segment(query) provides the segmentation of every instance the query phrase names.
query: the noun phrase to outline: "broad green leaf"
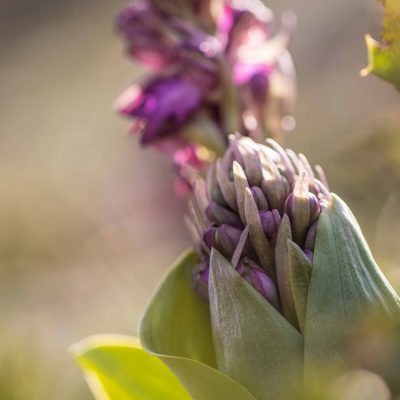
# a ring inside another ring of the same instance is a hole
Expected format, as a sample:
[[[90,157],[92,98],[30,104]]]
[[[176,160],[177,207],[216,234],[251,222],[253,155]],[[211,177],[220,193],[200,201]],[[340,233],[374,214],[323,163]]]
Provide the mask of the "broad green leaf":
[[[382,44],[378,42],[368,35],[366,36],[366,40],[368,51],[369,65],[360,72],[364,76],[371,72],[380,77],[394,84],[397,89],[400,90],[400,4],[399,0],[381,0],[384,6],[385,12],[384,17],[382,38],[384,43]]]
[[[98,400],[190,400],[190,396],[170,370],[156,357],[147,353],[141,348],[138,340],[132,337],[115,335],[97,335],[86,339],[72,347],[71,350],[83,371],[94,396]]]
[[[140,324],[140,337],[143,345],[155,353],[184,357],[202,362],[211,366],[215,366],[215,357],[212,339],[210,317],[208,304],[199,298],[192,288],[191,279],[192,271],[197,259],[193,252],[186,252],[178,261],[161,284],[149,304]]]
[[[323,211],[319,219],[317,233],[312,273],[309,290],[305,329],[305,351],[306,367],[315,367],[314,363],[331,361],[342,363],[344,347],[343,339],[346,332],[359,318],[367,316],[373,312],[380,312],[392,316],[399,316],[400,310],[400,300],[375,262],[354,216],[344,202],[337,195],[332,195],[331,206]]]
[[[228,261],[219,253],[213,249],[211,256],[210,291],[210,304],[214,341],[219,369],[242,384],[260,400],[274,400],[280,397],[289,387],[295,377],[302,378],[303,346],[303,336],[255,290],[239,275]]]
[[[158,356],[174,373],[186,388],[194,400],[256,400],[249,392],[239,384],[216,369],[215,355],[212,339],[209,305],[198,297],[191,286],[191,274],[196,261],[196,256],[191,252],[187,252],[174,266],[154,295],[144,315],[140,325],[140,338],[144,348],[151,353]]]

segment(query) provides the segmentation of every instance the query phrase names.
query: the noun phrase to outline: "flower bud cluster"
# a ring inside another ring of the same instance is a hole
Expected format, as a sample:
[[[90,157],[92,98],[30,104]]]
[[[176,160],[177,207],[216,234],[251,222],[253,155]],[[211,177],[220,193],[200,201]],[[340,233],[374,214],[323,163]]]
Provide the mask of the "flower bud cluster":
[[[208,288],[209,255],[213,247],[229,260],[238,273],[245,279],[278,310],[286,314],[287,276],[281,271],[287,271],[288,255],[288,240],[294,243],[304,262],[311,268],[315,241],[317,220],[323,209],[329,205],[330,195],[327,182],[322,169],[318,166],[313,170],[304,155],[285,150],[272,139],[267,139],[267,145],[255,143],[252,139],[236,134],[229,137],[230,144],[226,153],[211,166],[206,180],[197,179],[194,189],[194,197],[189,203],[189,210],[187,221],[200,260],[193,273],[193,285],[203,298],[207,298]]]

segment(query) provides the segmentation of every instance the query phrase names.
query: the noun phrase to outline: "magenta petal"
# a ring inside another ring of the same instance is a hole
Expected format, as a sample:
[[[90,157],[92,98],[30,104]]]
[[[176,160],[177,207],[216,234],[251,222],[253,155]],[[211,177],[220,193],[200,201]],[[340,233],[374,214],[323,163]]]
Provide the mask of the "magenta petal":
[[[194,83],[184,77],[176,76],[165,77],[161,76],[156,76],[149,80],[143,82],[141,86],[134,86],[127,90],[117,101],[116,106],[122,114],[133,117],[143,119],[144,125],[141,134],[141,140],[142,144],[150,144],[166,136],[174,134],[186,123],[196,109],[200,106],[202,99],[202,92]]]

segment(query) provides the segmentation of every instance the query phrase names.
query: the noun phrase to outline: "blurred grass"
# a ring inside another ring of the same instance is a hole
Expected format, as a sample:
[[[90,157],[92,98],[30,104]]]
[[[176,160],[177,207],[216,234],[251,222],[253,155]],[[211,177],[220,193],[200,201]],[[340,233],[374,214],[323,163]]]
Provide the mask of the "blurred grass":
[[[83,380],[66,351],[70,344],[94,333],[134,333],[141,310],[166,268],[189,242],[181,218],[183,205],[174,198],[168,162],[153,151],[143,151],[126,133],[129,124],[112,113],[112,101],[141,71],[122,58],[121,43],[112,34],[112,18],[125,1],[63,1],[3,0],[0,12],[0,102],[0,312],[2,316],[0,331],[0,399],[89,398]],[[294,0],[268,2],[277,15],[289,7],[299,15],[299,26],[292,42],[292,50],[297,67],[299,84],[299,101],[295,111],[298,130],[288,138],[288,145],[307,154],[309,159],[324,166],[333,189],[349,203],[359,218],[374,252],[396,284],[400,288],[398,237],[400,233],[399,217],[400,97],[391,87],[373,77],[361,79],[357,72],[367,63],[363,37],[365,32],[377,33],[380,27],[379,13],[374,0],[339,0],[333,3],[304,0],[301,6]]]

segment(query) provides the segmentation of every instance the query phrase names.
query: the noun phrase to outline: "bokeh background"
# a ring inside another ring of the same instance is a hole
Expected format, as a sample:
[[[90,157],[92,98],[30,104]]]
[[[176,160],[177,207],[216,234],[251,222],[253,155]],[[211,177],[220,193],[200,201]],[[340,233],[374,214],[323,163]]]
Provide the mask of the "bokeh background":
[[[128,122],[119,118],[112,110],[113,99],[142,71],[123,57],[121,44],[112,32],[113,17],[126,1],[86,0],[2,0],[0,10],[0,314],[0,399],[91,399],[83,378],[68,353],[68,346],[93,333],[115,333],[134,334],[141,310],[169,265],[189,243],[182,221],[183,203],[174,197],[169,162],[152,150],[142,150],[137,142],[127,134]],[[324,166],[333,189],[349,203],[359,220],[375,255],[394,285],[400,288],[400,248],[397,244],[400,230],[400,95],[388,84],[374,77],[360,78],[359,71],[367,61],[363,37],[367,32],[378,38],[382,12],[375,0],[337,0],[333,2],[310,0],[272,0],[267,3],[279,17],[285,9],[295,10],[299,23],[290,47],[297,69],[299,88],[298,101],[294,114],[298,127],[287,139],[288,145],[307,154],[309,159]]]

